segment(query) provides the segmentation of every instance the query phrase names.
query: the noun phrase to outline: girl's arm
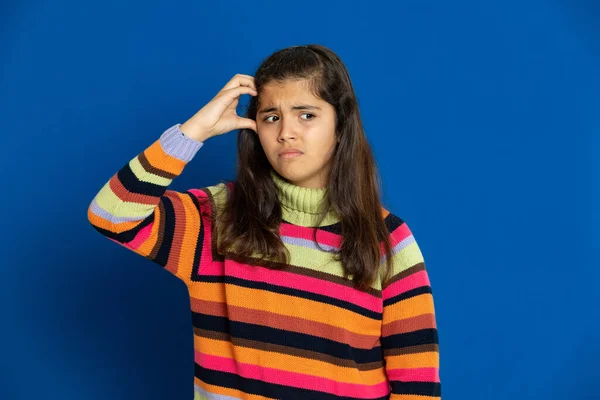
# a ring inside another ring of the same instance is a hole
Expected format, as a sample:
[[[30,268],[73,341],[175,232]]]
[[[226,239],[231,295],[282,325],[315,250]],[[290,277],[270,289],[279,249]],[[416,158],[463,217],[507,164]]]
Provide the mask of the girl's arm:
[[[439,357],[438,336],[432,292],[422,253],[410,230],[404,221],[398,218],[391,236],[392,241],[394,268],[392,277],[382,285],[383,311],[382,332],[381,341],[384,355],[386,371],[391,388],[390,400],[441,399],[441,386],[439,374]]]
[[[185,136],[180,129],[180,124],[176,124],[168,129],[151,145],[121,168],[100,190],[89,205],[87,213],[89,221],[96,230],[111,240],[149,259],[162,266],[168,271],[186,282],[191,279],[193,266],[198,266],[203,246],[198,246],[199,235],[206,235],[207,231],[201,212],[210,212],[210,208],[203,201],[208,195],[206,190],[189,190],[183,193],[167,189],[172,180],[182,173],[183,169],[204,143]]]

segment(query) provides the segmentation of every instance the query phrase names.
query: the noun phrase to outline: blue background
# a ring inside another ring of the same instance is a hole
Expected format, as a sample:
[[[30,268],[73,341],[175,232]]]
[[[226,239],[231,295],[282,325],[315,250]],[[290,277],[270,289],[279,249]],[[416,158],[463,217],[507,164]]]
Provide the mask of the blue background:
[[[118,169],[157,139],[165,129],[190,117],[213,97],[235,73],[253,74],[262,60],[278,48],[318,42],[336,51],[347,65],[358,96],[366,132],[382,172],[385,205],[408,222],[424,254],[434,292],[440,343],[442,396],[445,400],[516,399],[598,399],[599,327],[598,256],[600,108],[600,7],[596,1],[418,1],[394,2],[194,2],[104,2],[90,5],[72,1],[7,2],[2,5],[0,99],[3,132],[0,158],[4,166],[3,221],[8,224],[2,241],[0,399],[191,399],[193,395],[193,346],[188,294],[184,284],[158,266],[100,236],[87,221],[87,208],[94,195]],[[213,137],[170,187],[176,190],[207,186],[234,176],[236,134]]]

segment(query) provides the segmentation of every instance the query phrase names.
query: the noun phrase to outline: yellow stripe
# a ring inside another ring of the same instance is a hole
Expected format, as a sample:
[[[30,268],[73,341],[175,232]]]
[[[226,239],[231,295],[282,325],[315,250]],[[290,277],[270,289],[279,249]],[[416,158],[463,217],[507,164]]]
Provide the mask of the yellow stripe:
[[[334,255],[321,250],[288,243],[284,243],[290,252],[290,264],[317,271],[324,271],[328,274],[339,277],[343,277],[343,271],[341,262],[334,260]]]
[[[155,206],[132,202],[123,202],[112,190],[107,182],[99,192],[96,197],[96,201],[100,207],[116,217],[131,217],[139,219],[143,219],[151,213]]]
[[[173,180],[156,175],[149,172],[145,170],[139,161],[139,157],[135,157],[129,162],[129,166],[132,171],[137,179],[141,181],[147,182],[165,187],[167,187]]]
[[[394,271],[393,275],[397,274],[421,262],[424,262],[423,256],[417,242],[413,242],[393,255],[392,259],[394,266],[393,271]]]

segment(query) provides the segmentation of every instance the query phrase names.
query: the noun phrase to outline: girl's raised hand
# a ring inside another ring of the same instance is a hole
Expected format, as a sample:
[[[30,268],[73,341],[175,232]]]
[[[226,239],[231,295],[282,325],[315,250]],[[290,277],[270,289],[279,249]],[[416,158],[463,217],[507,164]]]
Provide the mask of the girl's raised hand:
[[[236,74],[217,94],[213,99],[202,108],[187,121],[180,126],[180,130],[187,136],[195,140],[202,142],[211,137],[223,134],[234,130],[248,128],[256,131],[256,121],[238,116],[236,110],[240,96],[244,94],[248,94],[254,96],[258,94],[254,83],[254,79],[251,75]]]

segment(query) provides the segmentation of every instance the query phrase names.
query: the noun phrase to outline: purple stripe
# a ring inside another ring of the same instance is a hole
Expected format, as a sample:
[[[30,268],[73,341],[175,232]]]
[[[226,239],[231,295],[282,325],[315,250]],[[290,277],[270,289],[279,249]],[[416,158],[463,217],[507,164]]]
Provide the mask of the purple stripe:
[[[313,240],[281,235],[280,237],[284,243],[292,244],[298,246],[309,248],[316,250],[320,250],[314,242]],[[328,244],[319,243],[321,248],[325,250],[339,250],[339,248],[334,246],[326,245]]]
[[[415,238],[412,234],[408,236],[403,240],[398,243],[391,250],[392,257],[394,255],[409,245],[415,242]],[[385,263],[387,259],[387,255],[384,254],[381,260],[381,264]]]
[[[204,143],[193,139],[185,135],[180,129],[180,124],[178,123],[164,131],[160,138],[160,143],[165,152],[171,156],[178,158],[185,162],[189,162],[194,157],[198,150],[202,147]]]
[[[147,216],[151,215],[154,210],[154,207],[146,216],[140,217],[117,217],[101,207],[97,202],[98,201],[94,198],[90,206],[92,213],[109,221],[113,223],[128,222],[142,220],[146,218]]]

